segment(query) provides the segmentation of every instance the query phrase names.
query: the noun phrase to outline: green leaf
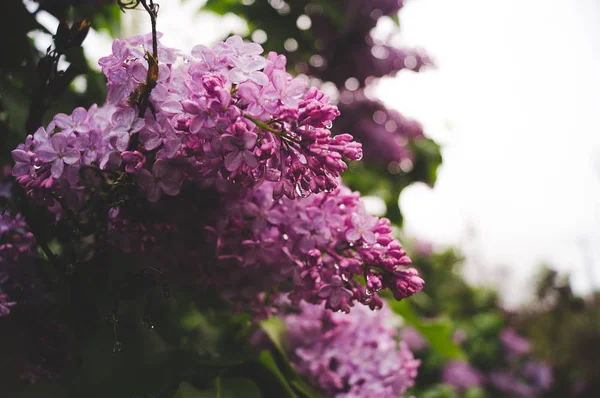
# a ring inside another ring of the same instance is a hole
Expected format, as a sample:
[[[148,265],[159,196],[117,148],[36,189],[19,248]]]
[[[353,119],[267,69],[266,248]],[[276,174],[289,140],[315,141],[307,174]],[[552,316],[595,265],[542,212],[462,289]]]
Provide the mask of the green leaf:
[[[261,322],[260,325],[275,346],[284,358],[288,358],[287,357],[285,346],[285,339],[286,327],[284,323],[281,318],[273,317]]]
[[[270,352],[265,350],[260,353],[259,358],[260,363],[262,364],[276,377],[286,394],[286,397],[293,398],[298,398],[298,396],[292,388],[290,384],[284,375],[279,368],[275,360]]]
[[[11,81],[3,76],[0,80],[0,100],[8,114],[8,117],[14,129],[23,133],[24,138],[26,134],[25,129],[25,125],[28,115],[29,101],[24,92]]]
[[[220,15],[223,15],[229,12],[234,12],[236,8],[240,8],[240,4],[239,0],[208,0],[203,7],[204,10],[210,11]]]
[[[405,322],[415,328],[429,343],[432,349],[440,355],[448,359],[466,360],[466,356],[462,348],[452,341],[453,328],[449,319],[441,318],[434,320],[421,320],[413,311],[406,300],[398,301],[389,300],[389,304],[391,309],[405,320]]]

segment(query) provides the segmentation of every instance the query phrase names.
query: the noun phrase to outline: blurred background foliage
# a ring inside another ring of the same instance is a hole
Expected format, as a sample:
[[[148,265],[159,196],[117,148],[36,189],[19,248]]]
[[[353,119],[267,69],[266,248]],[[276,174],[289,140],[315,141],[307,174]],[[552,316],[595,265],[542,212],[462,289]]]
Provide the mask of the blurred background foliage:
[[[219,397],[316,397],[320,396],[291,367],[285,355],[285,333],[283,323],[276,320],[261,325],[273,343],[271,348],[258,353],[247,343],[258,328],[246,316],[230,317],[211,296],[205,297],[206,309],[192,306],[187,296],[195,292],[178,292],[169,300],[161,300],[159,288],[150,288],[148,294],[156,297],[153,326],[137,324],[145,299],[138,297],[123,304],[123,320],[119,328],[124,348],[118,355],[112,351],[113,329],[102,320],[89,321],[86,340],[73,342],[83,354],[65,378],[26,386],[11,371],[10,355],[29,345],[27,330],[15,330],[17,324],[6,318],[0,319],[0,335],[21,335],[22,341],[0,339],[3,394],[10,397],[173,397],[182,398]],[[600,397],[600,311],[597,304],[600,294],[579,298],[572,293],[569,282],[546,266],[540,271],[535,301],[517,310],[505,310],[495,289],[468,284],[462,272],[463,257],[454,249],[437,252],[421,242],[414,242],[406,248],[427,283],[425,290],[410,300],[389,303],[419,343],[413,348],[422,363],[413,395],[424,398],[485,397],[517,397],[492,385],[486,375],[508,368],[517,380],[522,378],[517,362],[508,359],[501,341],[502,332],[510,327],[533,344],[530,355],[552,368],[552,384],[530,396],[553,397]],[[352,189],[382,198],[386,205],[385,215],[401,230],[403,220],[397,203],[400,192],[415,181],[434,186],[437,170],[442,161],[439,145],[427,137],[420,124],[389,108],[372,96],[370,86],[381,76],[392,76],[400,71],[423,72],[434,65],[428,55],[419,50],[399,48],[371,37],[371,32],[381,17],[388,16],[400,26],[398,1],[370,0],[208,0],[203,10],[222,15],[233,13],[247,22],[249,31],[246,39],[258,42],[267,50],[287,54],[290,73],[305,75],[332,96],[342,112],[332,130],[354,134],[365,146],[365,159],[350,166],[343,179]],[[74,37],[84,29],[80,19],[88,21],[92,28],[118,38],[122,13],[114,1],[44,0],[26,5],[20,0],[5,0],[0,18],[4,48],[0,63],[0,163],[10,163],[10,151],[40,124],[48,123],[53,114],[104,101],[105,79],[86,59],[82,47]],[[444,371],[451,362],[467,363],[482,375],[480,382],[463,389],[444,377]],[[48,12],[61,21],[62,31],[49,33],[35,18],[40,9]],[[54,35],[54,48],[38,50],[34,39],[38,32]],[[54,50],[61,50],[54,74],[50,77],[42,66]],[[110,301],[94,303],[110,313]],[[106,277],[107,287],[121,276]],[[86,287],[95,288],[96,281],[88,281]],[[35,103],[42,90],[44,102]],[[81,316],[56,313],[56,317]],[[408,341],[412,336],[399,334]]]

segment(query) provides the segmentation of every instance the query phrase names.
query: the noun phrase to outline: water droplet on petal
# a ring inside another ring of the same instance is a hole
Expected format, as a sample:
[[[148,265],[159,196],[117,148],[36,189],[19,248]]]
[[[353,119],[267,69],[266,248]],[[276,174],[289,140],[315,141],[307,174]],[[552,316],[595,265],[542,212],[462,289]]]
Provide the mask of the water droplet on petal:
[[[301,184],[296,184],[295,188],[296,192],[300,197],[305,198],[309,196],[309,194],[305,191],[304,191],[300,185]]]
[[[342,274],[341,277],[344,282],[348,282],[349,280],[346,274]],[[339,266],[338,268],[336,263],[336,266],[339,270]]]
[[[284,240],[289,240],[289,236],[287,234],[283,234],[282,237]]]

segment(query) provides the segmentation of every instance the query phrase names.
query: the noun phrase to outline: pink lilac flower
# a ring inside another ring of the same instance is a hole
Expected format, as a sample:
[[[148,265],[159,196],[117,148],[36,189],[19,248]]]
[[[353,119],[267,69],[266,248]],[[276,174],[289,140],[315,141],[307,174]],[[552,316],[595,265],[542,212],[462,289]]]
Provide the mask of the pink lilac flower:
[[[376,242],[376,236],[373,230],[377,224],[377,218],[370,216],[367,214],[360,214],[356,213],[351,216],[351,222],[352,226],[346,231],[346,238],[351,242],[355,242],[362,239],[365,243],[372,244]]]
[[[53,120],[57,127],[59,127],[64,135],[68,136],[73,133],[86,133],[90,131],[90,127],[87,121],[87,110],[81,107],[77,107],[70,116],[62,113],[55,115]]]
[[[17,302],[9,301],[8,297],[9,296],[0,289],[0,317],[6,316],[6,315],[10,314],[10,308],[14,306]],[[2,285],[8,279],[8,275],[6,274],[0,274],[0,285]]]
[[[160,198],[162,192],[175,197],[181,190],[182,175],[181,171],[173,167],[166,161],[159,159],[154,164],[151,172],[144,168],[139,169],[136,175],[139,185],[145,190],[150,202],[157,202]]]
[[[428,344],[427,340],[415,329],[411,327],[407,326],[402,328],[400,335],[401,340],[405,342],[413,352],[417,352],[422,350],[426,348]]]
[[[522,337],[518,335],[514,329],[510,328],[506,328],[501,332],[500,339],[505,348],[510,355],[518,357],[525,355],[531,352],[531,343],[527,339]]]
[[[398,397],[414,384],[420,362],[414,358],[407,345],[402,341],[398,344],[395,339],[395,330],[386,326],[384,321],[393,316],[387,307],[378,312],[361,309],[348,314],[329,312],[315,305],[302,304],[299,314],[289,314],[284,317],[290,345],[292,363],[298,371],[306,377],[313,386],[321,390],[328,396],[339,398],[362,397],[393,398]]]
[[[68,146],[68,140],[63,134],[56,134],[50,138],[48,144],[42,146],[36,150],[36,155],[42,162],[51,163],[51,173],[53,178],[58,179],[62,176],[65,164],[72,165],[78,162],[80,158],[80,152],[76,149]]]
[[[452,361],[444,366],[442,374],[442,379],[444,383],[450,384],[460,391],[463,391],[470,388],[480,386],[483,381],[483,377],[481,373],[466,362],[458,361]]]
[[[221,137],[221,145],[224,155],[225,153],[224,162],[225,168],[230,172],[235,171],[244,165],[244,164],[253,169],[258,167],[258,161],[254,154],[250,151],[255,147],[258,136],[255,133],[248,131],[245,124],[240,123],[230,126],[229,130],[232,134],[223,134]]]

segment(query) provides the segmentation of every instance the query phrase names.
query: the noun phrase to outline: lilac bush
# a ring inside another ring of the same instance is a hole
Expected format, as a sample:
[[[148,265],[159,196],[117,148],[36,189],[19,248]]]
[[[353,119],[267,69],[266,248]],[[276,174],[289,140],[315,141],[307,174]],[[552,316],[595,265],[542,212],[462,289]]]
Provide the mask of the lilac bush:
[[[383,304],[376,292],[388,288],[398,301],[422,289],[423,282],[399,242],[393,238],[389,220],[368,216],[357,195],[341,185],[339,176],[347,167],[346,162],[361,159],[362,149],[348,133],[332,136],[329,129],[339,112],[322,92],[285,72],[285,57],[274,53],[262,58],[262,47],[234,36],[210,48],[198,44],[189,55],[158,44],[158,65],[150,61],[151,35],[114,40],[112,54],[99,60],[108,81],[107,104],[75,109],[71,115],[57,114],[49,125],[40,129],[12,152],[15,163],[13,174],[32,200],[45,204],[60,219],[72,219],[75,210],[81,226],[101,218],[110,225],[106,239],[116,249],[135,254],[142,265],[146,260],[158,265],[176,280],[214,290],[233,303],[268,315],[277,296],[285,294],[297,305],[301,300],[324,305],[330,310],[348,312],[356,301],[378,310]],[[88,209],[98,195],[108,204],[105,215],[98,215]],[[155,78],[146,109],[140,106],[140,99],[154,72]],[[171,254],[173,245],[180,247],[174,259]],[[146,203],[131,199],[141,196],[148,198]]]

